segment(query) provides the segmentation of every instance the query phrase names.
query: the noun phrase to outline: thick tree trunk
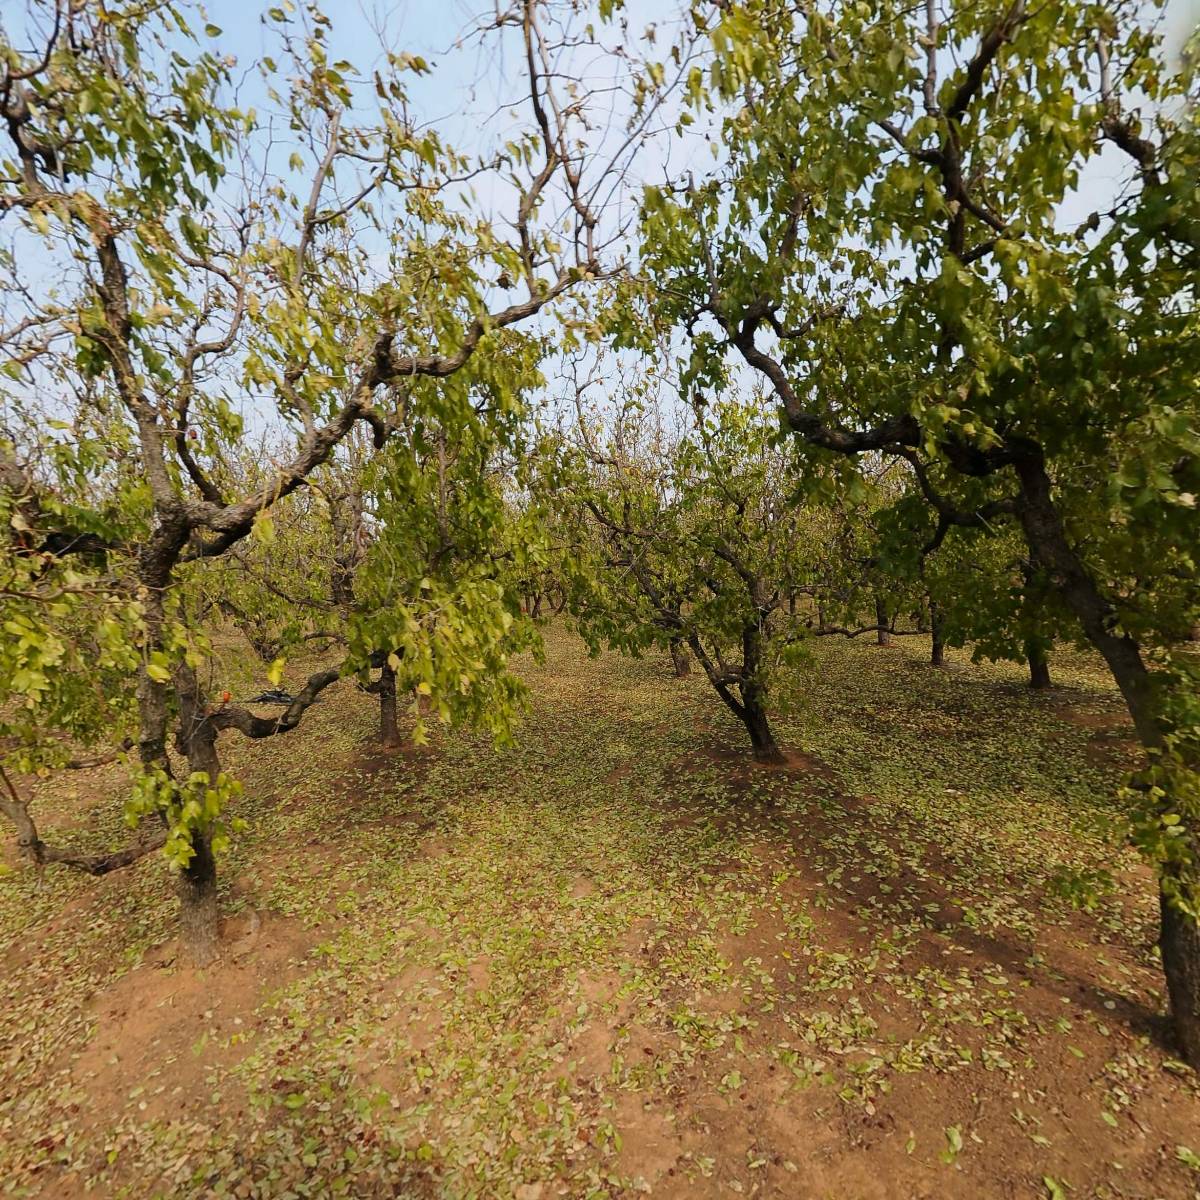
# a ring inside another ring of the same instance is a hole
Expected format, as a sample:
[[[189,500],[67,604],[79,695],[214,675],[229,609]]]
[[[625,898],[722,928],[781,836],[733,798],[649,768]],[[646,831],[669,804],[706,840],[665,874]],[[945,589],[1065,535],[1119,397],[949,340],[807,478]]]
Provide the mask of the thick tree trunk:
[[[384,662],[381,672],[379,684],[380,718],[380,741],[385,748],[395,748],[400,746],[401,742],[397,718],[396,676],[391,666]]]
[[[187,867],[180,871],[177,883],[177,892],[180,902],[180,945],[186,957],[197,967],[207,967],[219,956],[219,918],[216,863],[211,844],[211,833],[195,834],[192,841],[193,857]]]
[[[761,681],[762,657],[762,632],[758,623],[746,627],[743,632],[743,656],[744,678],[740,688],[742,700],[742,719],[750,736],[754,758],[763,764],[781,764],[786,761],[776,742],[768,721],[766,709],[766,691]]]
[[[145,631],[145,658],[148,663],[151,654],[163,650],[164,597],[171,580],[173,566],[187,533],[186,526],[173,530],[160,527],[139,552],[139,580],[145,593],[143,601],[143,620]],[[170,764],[167,757],[168,687],[166,682],[152,679],[144,664],[140,671],[137,688],[139,711],[138,753],[141,764],[147,768],[160,767],[170,774]]]
[[[1200,1067],[1200,925],[1172,902],[1166,892],[1160,889],[1160,947],[1174,1028],[1184,1059],[1195,1067]]]
[[[785,760],[775,740],[769,724],[766,709],[766,691],[761,680],[763,649],[763,638],[761,626],[757,622],[744,627],[742,637],[743,659],[743,677],[740,687],[742,702],[741,718],[749,734],[755,759],[763,764],[782,764]]]
[[[1091,644],[1101,653],[1124,699],[1142,745],[1150,751],[1162,747],[1163,739],[1151,678],[1136,641],[1127,634],[1114,631],[1114,613],[1070,543],[1052,496],[1051,485],[1040,450],[1034,449],[1014,461],[1021,487],[1020,517],[1025,537],[1037,565],[1048,571],[1058,592],[1080,623]],[[1163,884],[1173,882],[1160,866],[1160,947],[1175,1033],[1188,1064],[1200,1070],[1200,928],[1194,919],[1171,903]]]
[[[1048,657],[1041,643],[1035,638],[1026,639],[1024,648],[1029,671],[1029,686],[1035,690],[1041,690],[1048,689],[1051,685]]]
[[[929,617],[931,637],[931,650],[930,663],[936,667],[942,667],[944,663],[943,619],[940,605],[931,598],[929,602]]]
[[[876,595],[875,602],[876,624],[879,627],[877,631],[877,646],[886,647],[890,645],[890,631],[886,628],[888,621],[885,603],[881,595]]]
[[[775,765],[785,763],[785,758],[774,738],[765,709],[752,688],[752,695],[744,700],[742,718],[750,737],[754,758],[761,763]]]
[[[686,644],[681,637],[670,641],[670,650],[675,676],[681,678],[688,676],[690,672],[690,656]]]

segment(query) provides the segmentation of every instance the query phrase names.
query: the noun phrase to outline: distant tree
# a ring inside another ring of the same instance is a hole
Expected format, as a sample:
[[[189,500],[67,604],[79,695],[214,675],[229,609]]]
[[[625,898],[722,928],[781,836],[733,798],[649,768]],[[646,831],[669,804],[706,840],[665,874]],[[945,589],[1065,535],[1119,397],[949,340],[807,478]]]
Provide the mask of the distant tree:
[[[544,551],[537,518],[509,502],[523,439],[520,406],[510,406],[504,427],[479,417],[469,368],[441,389],[457,395],[464,412],[452,426],[431,419],[419,404],[406,407],[396,435],[365,471],[362,485],[374,532],[355,573],[346,629],[353,660],[379,668],[379,678],[370,686],[380,699],[380,737],[385,746],[398,746],[397,696],[419,696],[414,737],[418,744],[425,740],[425,708],[444,724],[466,721],[507,739],[525,690],[508,667],[511,654],[536,642],[535,626],[521,611],[521,584],[541,569]],[[536,381],[536,355],[527,343],[515,341],[512,349],[523,353],[523,368]]]
[[[635,388],[602,438],[582,413],[574,447],[567,452],[552,485],[573,522],[563,569],[568,579],[568,607],[593,650],[606,645],[636,655],[654,647],[671,652],[678,672],[679,651],[686,645],[725,707],[745,726],[756,759],[770,764],[784,760],[768,717],[772,681],[782,663],[799,660],[812,618],[790,610],[787,597],[811,591],[823,528],[820,519],[795,503],[791,493],[806,486],[803,467],[790,449],[777,447],[772,426],[752,407],[731,399],[697,410],[689,429],[670,435],[643,406]]]

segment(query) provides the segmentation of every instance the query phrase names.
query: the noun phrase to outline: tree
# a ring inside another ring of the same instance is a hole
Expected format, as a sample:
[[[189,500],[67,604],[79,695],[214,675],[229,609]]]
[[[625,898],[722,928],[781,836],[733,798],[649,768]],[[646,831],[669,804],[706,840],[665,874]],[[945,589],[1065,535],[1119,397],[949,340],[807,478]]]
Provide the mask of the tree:
[[[1048,653],[1057,640],[1081,641],[1081,632],[1050,586],[1044,572],[1033,569],[1021,533],[1010,525],[998,528],[975,525],[961,529],[953,539],[938,535],[927,502],[911,476],[906,490],[879,513],[877,552],[887,572],[923,592],[931,629],[931,662],[943,666],[945,645],[972,646],[971,659],[1022,662],[1030,668],[1030,686],[1036,690],[1050,686]]]
[[[937,543],[973,527],[1018,529],[1034,574],[1045,580],[1108,666],[1152,763],[1132,787],[1134,834],[1158,867],[1162,920],[1160,945],[1175,1027],[1184,1056],[1200,1066],[1200,713],[1194,665],[1171,650],[1200,605],[1195,556],[1200,463],[1197,427],[1195,287],[1200,250],[1195,113],[1181,101],[1185,78],[1171,76],[1145,7],[1074,2],[1038,7],[1023,3],[804,6],[757,1],[695,10],[711,51],[709,72],[696,67],[689,88],[696,105],[729,104],[723,140],[728,156],[707,181],[647,191],[642,262],[656,289],[658,320],[687,332],[690,380],[713,387],[739,362],[767,381],[794,436],[831,455],[887,454],[907,461],[933,515]],[[1119,195],[1080,222],[1069,215],[1090,162],[1128,166]]]
[[[563,570],[569,581],[568,607],[594,651],[605,644],[635,655],[655,646],[674,654],[686,644],[725,707],[745,726],[756,759],[769,764],[785,761],[769,721],[770,682],[782,663],[799,661],[807,616],[788,612],[787,597],[811,589],[820,525],[808,511],[788,501],[790,492],[807,486],[803,466],[793,451],[775,446],[772,428],[753,407],[731,397],[697,410],[682,433],[672,434],[660,423],[643,385],[632,387],[602,442],[581,409],[575,439],[552,482],[555,496],[569,496],[567,550]]]
[[[19,224],[0,294],[6,421],[0,448],[0,513],[10,534],[3,584],[6,632],[0,695],[6,764],[18,771],[63,766],[74,752],[66,741],[133,743],[139,764],[128,816],[143,832],[128,850],[88,859],[44,844],[11,778],[3,804],[31,858],[104,872],[162,845],[178,869],[183,945],[199,964],[217,952],[216,856],[226,836],[221,813],[238,788],[221,770],[217,739],[230,729],[260,739],[293,730],[322,690],[365,665],[362,642],[347,661],[313,674],[282,713],[265,716],[207,696],[200,673],[210,648],[191,596],[245,538],[271,539],[276,506],[308,484],[358,426],[369,427],[376,450],[396,436],[404,403],[421,405],[452,441],[462,432],[467,410],[447,382],[473,361],[488,407],[517,405],[512,363],[536,351],[496,353],[502,339],[599,269],[606,238],[592,204],[639,143],[635,128],[612,155],[591,155],[586,89],[568,107],[553,97],[547,66],[562,44],[542,7],[527,0],[488,25],[480,36],[514,36],[523,50],[529,123],[496,152],[468,159],[408,116],[405,75],[430,69],[418,56],[390,52],[374,79],[376,122],[354,123],[372,104],[351,64],[328,60],[328,19],[312,5],[296,17],[271,9],[286,68],[264,58],[262,69],[298,147],[286,169],[277,161],[271,124],[230,101],[232,61],[207,46],[221,30],[192,33],[183,7],[169,3],[86,6],[56,0],[28,5],[32,50],[0,44],[0,102],[6,117],[7,154],[0,166],[0,212]],[[226,465],[245,444],[244,410],[277,432],[284,450],[249,491]],[[488,172],[501,179],[514,211],[504,232],[459,197],[455,186]]]
[[[352,658],[381,669],[373,688],[380,697],[381,739],[385,746],[398,746],[397,695],[424,696],[441,723],[467,722],[487,729],[499,740],[507,739],[525,689],[508,668],[509,655],[536,642],[534,624],[520,612],[520,584],[542,561],[541,537],[535,518],[511,504],[509,495],[523,440],[523,408],[512,402],[485,418],[475,393],[480,385],[467,368],[442,390],[456,397],[463,412],[452,426],[415,404],[406,407],[397,434],[365,471],[363,485],[374,533],[355,574],[347,628]],[[537,348],[521,338],[510,344],[515,381],[538,382]],[[414,741],[425,741],[424,714],[418,710]]]

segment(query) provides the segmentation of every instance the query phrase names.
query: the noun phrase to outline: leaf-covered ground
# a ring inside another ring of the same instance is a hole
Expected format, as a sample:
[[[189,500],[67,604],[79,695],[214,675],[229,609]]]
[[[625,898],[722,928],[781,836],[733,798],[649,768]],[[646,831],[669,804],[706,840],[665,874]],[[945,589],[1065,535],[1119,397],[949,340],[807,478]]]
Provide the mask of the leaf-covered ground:
[[[224,862],[225,956],[201,974],[175,964],[169,877],[158,860],[103,880],[11,869],[0,881],[0,1192],[45,1197],[619,1197],[1194,1197],[1200,1184],[1200,1093],[1164,1043],[1150,876],[1125,850],[1111,796],[1131,750],[1116,699],[1089,661],[1057,654],[1055,691],[1033,696],[1012,667],[924,666],[921,638],[890,649],[823,641],[780,699],[779,738],[792,752],[787,769],[759,769],[700,678],[676,681],[662,661],[590,660],[566,630],[549,629],[546,664],[527,666],[535,702],[513,750],[464,734],[387,757],[372,747],[373,702],[341,684],[293,736],[226,749],[247,784],[241,811],[251,825]],[[42,823],[90,845],[120,842],[117,767],[40,785]],[[1116,863],[1115,888],[1097,869]]]

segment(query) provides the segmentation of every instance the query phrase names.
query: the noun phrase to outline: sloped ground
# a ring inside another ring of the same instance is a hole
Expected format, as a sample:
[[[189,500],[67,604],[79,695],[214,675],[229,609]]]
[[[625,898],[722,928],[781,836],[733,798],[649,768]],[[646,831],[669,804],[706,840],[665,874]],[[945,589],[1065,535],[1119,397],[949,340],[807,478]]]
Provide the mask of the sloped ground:
[[[588,660],[567,633],[550,630],[546,664],[528,668],[535,701],[516,748],[499,751],[468,735],[446,737],[434,748],[385,756],[371,748],[372,702],[342,684],[296,735],[235,750],[250,828],[224,863],[227,954],[202,975],[175,965],[168,874],[157,860],[103,881],[11,871],[0,882],[0,1189],[11,1195],[71,1196],[654,1197],[1192,1197],[1200,1180],[1200,1095],[1193,1075],[1171,1059],[1162,1028],[1149,874],[1124,852],[1111,794],[1130,751],[1116,700],[1087,661],[1056,655],[1059,688],[1034,697],[1010,668],[924,667],[918,638],[890,650],[822,642],[781,703],[780,738],[793,752],[787,770],[757,769],[700,678],[677,682],[660,661]],[[113,768],[43,785],[42,820],[92,844],[120,838],[111,798],[121,783]],[[1117,860],[1117,890],[1107,892],[1094,869]]]

